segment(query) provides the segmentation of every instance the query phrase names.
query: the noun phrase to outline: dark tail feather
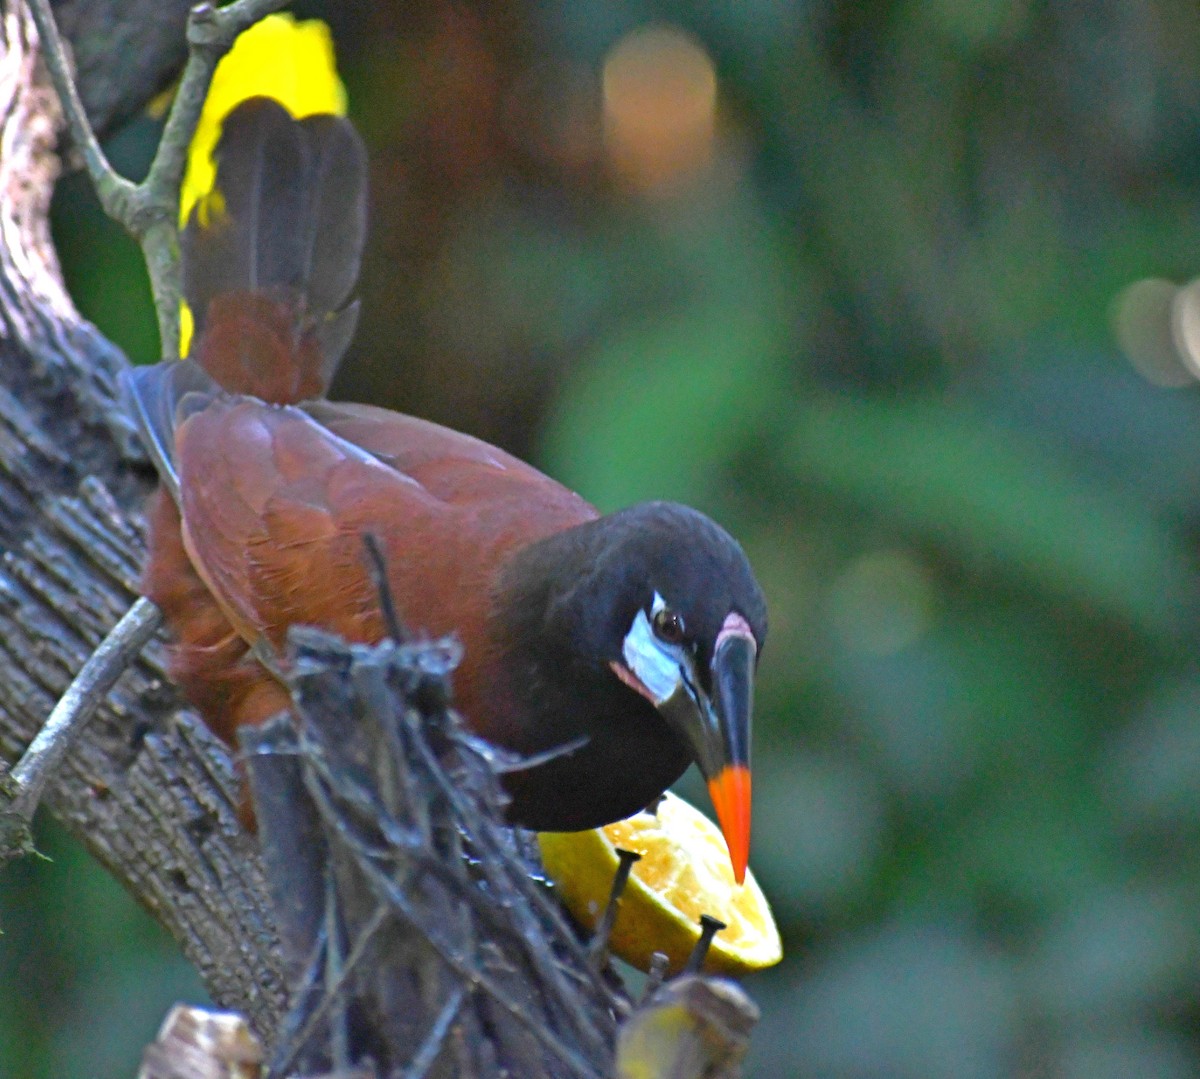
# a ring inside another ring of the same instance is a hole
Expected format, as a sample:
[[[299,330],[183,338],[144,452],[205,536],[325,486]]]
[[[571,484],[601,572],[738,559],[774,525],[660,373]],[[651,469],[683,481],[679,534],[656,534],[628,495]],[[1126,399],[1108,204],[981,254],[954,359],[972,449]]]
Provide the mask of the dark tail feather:
[[[209,305],[220,294],[302,286],[311,238],[306,236],[304,212],[308,201],[305,141],[298,126],[281,105],[265,97],[245,101],[226,117],[215,153],[217,166],[213,192],[194,207],[182,238],[185,295],[201,332],[207,322]]]
[[[195,207],[182,237],[185,296],[195,318],[196,334],[190,354],[229,392],[249,393],[281,404],[323,395],[352,336],[358,305],[345,305],[357,278],[365,236],[366,154],[356,130],[346,119],[322,115],[296,122],[275,100],[257,97],[241,104],[226,117],[216,152],[217,168],[214,192]]]
[[[306,118],[299,124],[312,152],[311,163],[310,249],[306,284],[309,303],[313,309],[332,312],[345,303],[357,279],[366,230],[366,186],[367,164],[365,149],[356,131],[348,121],[331,115],[323,114]]]

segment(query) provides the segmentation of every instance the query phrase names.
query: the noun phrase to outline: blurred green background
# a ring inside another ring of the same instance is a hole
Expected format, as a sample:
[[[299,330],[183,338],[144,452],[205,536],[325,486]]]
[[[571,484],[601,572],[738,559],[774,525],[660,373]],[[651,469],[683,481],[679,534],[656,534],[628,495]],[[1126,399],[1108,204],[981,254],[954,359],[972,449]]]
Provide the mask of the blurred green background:
[[[755,869],[786,932],[787,960],[747,985],[764,1009],[748,1070],[753,1077],[1171,1079],[1200,1075],[1200,623],[1197,619],[1200,465],[1200,274],[1200,9],[1191,1],[884,0],[460,3],[308,5],[333,23],[352,108],[373,152],[373,236],[363,278],[364,318],[337,395],[387,403],[476,433],[532,459],[607,510],[645,497],[675,497],[711,512],[745,542],[772,606],[756,722]],[[48,825],[41,835],[54,863],[25,862],[0,875],[0,1075],[126,1077],[171,1002],[202,993],[170,943],[90,861]],[[81,307],[137,360],[157,355],[137,253],[98,214],[77,177],[61,190],[55,220],[68,279]],[[143,168],[158,129],[142,118],[111,141],[114,158],[131,173]]]

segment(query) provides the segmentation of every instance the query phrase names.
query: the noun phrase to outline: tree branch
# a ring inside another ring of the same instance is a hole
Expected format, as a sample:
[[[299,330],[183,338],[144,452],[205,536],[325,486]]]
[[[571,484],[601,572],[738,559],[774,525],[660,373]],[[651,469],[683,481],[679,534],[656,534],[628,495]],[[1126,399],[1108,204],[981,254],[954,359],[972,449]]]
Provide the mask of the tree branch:
[[[0,13],[0,383],[0,668],[0,759],[12,763],[20,757],[92,651],[133,602],[142,555],[141,510],[153,484],[152,474],[115,399],[116,375],[126,361],[78,315],[63,288],[48,231],[47,213],[58,165],[54,150],[60,118],[56,98],[38,61],[36,29],[22,0],[9,0]],[[256,844],[242,832],[236,816],[237,782],[227,753],[195,718],[178,710],[162,670],[162,649],[153,644],[122,678],[45,787],[45,804],[178,940],[217,1001],[248,1016],[259,1031],[274,1032],[286,1006],[282,962]]]
[[[140,244],[147,264],[159,327],[161,355],[170,358],[178,355],[181,285],[177,227],[180,188],[191,141],[217,64],[243,30],[284,5],[287,0],[238,0],[219,9],[206,2],[192,8],[187,21],[188,58],[156,153],[144,182],[136,185],[115,173],[97,141],[70,70],[65,49],[47,0],[27,0],[50,75],[65,113],[67,125],[105,212],[125,227]]]
[[[0,817],[0,865],[4,859],[7,847],[28,848],[31,844],[30,825],[47,783],[88,721],[130,664],[137,658],[161,624],[161,613],[150,601],[139,598],[95,650],[61,698],[24,754],[10,772],[4,793],[12,800]]]
[[[102,206],[116,220],[125,222],[135,185],[116,174],[99,145],[86,115],[70,70],[65,50],[47,0],[28,0],[29,8],[40,39],[43,57],[58,95],[75,148],[80,153]]]

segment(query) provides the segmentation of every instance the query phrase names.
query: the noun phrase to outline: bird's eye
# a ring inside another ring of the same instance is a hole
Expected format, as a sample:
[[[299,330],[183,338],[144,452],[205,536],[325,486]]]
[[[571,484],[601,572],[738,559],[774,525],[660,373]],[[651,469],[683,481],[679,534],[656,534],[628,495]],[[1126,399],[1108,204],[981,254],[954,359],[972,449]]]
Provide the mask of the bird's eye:
[[[683,642],[685,635],[685,629],[682,617],[676,612],[667,607],[663,607],[654,613],[652,622],[654,631],[658,638],[668,644],[677,645]]]

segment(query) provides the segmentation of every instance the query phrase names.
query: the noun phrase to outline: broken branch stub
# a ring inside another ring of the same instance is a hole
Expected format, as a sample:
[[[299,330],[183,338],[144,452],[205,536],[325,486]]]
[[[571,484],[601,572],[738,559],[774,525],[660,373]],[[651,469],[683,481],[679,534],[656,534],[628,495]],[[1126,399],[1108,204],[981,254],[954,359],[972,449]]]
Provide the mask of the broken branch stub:
[[[474,738],[448,706],[448,676],[458,656],[454,645],[436,641],[350,645],[314,629],[295,629],[289,678],[295,701],[295,724],[285,718],[243,734],[246,764],[288,968],[295,978],[294,1004],[273,1062],[278,1072],[313,1072],[372,1059],[383,1074],[416,1066],[420,1075],[599,1077],[610,1073],[617,1020],[629,1003],[612,978],[594,970],[583,947],[541,878],[534,845],[505,824],[494,749]]]

